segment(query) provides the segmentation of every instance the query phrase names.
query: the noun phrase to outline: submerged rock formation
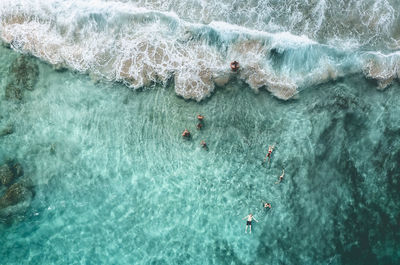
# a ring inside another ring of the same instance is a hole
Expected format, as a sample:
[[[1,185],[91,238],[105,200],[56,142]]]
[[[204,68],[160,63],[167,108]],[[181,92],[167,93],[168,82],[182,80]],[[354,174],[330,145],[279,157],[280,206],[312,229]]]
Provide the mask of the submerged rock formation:
[[[12,171],[8,165],[6,164],[5,164],[0,167],[0,184],[4,185],[8,185],[12,183],[14,179],[14,175]]]
[[[33,90],[38,78],[39,73],[39,69],[36,63],[26,55],[21,55],[15,60],[10,67],[9,71],[8,80],[5,91],[5,95],[6,99],[15,99],[20,100],[23,98],[23,94],[24,90]]]
[[[5,208],[9,206],[15,205],[32,197],[32,194],[30,190],[22,183],[15,183],[9,187],[4,195],[0,199],[0,209],[1,209]]]
[[[5,185],[7,189],[4,194],[0,194],[0,211],[5,208],[14,205],[24,202],[32,198],[33,194],[27,181],[19,179],[23,174],[22,166],[18,163],[13,161],[9,161],[0,167],[0,186]],[[2,215],[1,211],[0,215]]]
[[[8,186],[12,184],[16,179],[23,175],[23,173],[22,166],[18,163],[13,161],[9,161],[9,162],[5,164],[0,166],[0,184]]]

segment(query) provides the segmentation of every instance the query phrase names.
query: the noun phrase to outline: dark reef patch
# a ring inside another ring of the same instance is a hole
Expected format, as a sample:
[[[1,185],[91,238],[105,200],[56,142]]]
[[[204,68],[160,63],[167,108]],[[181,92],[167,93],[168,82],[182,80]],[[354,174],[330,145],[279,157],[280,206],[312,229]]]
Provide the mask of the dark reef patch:
[[[18,163],[14,161],[8,161],[8,162],[1,166],[0,167],[0,184],[2,185],[9,186],[19,177],[23,175],[23,173],[22,166]]]
[[[32,195],[28,188],[23,184],[21,183],[15,183],[8,188],[6,192],[0,199],[0,209],[5,208],[9,206],[15,205],[31,197]]]
[[[34,195],[33,186],[27,178],[23,176],[23,170],[21,165],[17,162],[13,160],[11,160],[0,166],[0,186],[1,190],[0,195],[0,222],[11,223],[14,218],[22,215],[29,206],[30,202]]]
[[[22,55],[17,58],[13,62],[10,67],[8,77],[8,81],[5,90],[5,95],[6,99],[13,99],[22,100],[23,96],[25,90],[33,90],[38,78],[39,73],[39,69],[33,58],[31,58],[26,55]]]

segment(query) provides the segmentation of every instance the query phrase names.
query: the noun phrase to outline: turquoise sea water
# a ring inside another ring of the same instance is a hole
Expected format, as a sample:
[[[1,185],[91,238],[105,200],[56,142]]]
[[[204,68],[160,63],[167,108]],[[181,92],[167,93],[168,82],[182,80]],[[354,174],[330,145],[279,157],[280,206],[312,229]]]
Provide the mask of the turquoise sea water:
[[[1,125],[14,124],[14,133],[0,138],[0,162],[12,157],[22,164],[25,173],[34,183],[34,196],[29,206],[11,218],[3,218],[0,228],[0,264],[397,264],[400,260],[400,232],[399,181],[400,137],[399,106],[400,94],[399,85],[395,84],[384,92],[376,91],[374,83],[357,75],[308,89],[297,98],[286,102],[277,99],[266,92],[256,94],[241,82],[232,82],[220,89],[208,100],[198,103],[177,97],[171,87],[148,89],[136,92],[116,83],[95,83],[87,76],[69,71],[54,71],[51,66],[35,60],[39,67],[40,75],[34,91],[25,91],[22,102],[1,99]],[[11,62],[19,55],[9,49],[0,48],[2,88]],[[245,217],[251,211],[260,222],[254,224],[252,235],[244,234]],[[277,143],[270,165],[262,165],[268,144]],[[197,113],[205,115],[205,126],[201,131],[195,130]],[[180,135],[185,127],[192,132],[191,140],[183,140]],[[283,167],[286,173],[284,182],[274,185]],[[272,209],[266,212],[262,207],[261,200],[271,201]],[[207,152],[200,147],[200,140],[205,140],[210,148]]]
[[[1,0],[0,9],[0,264],[312,264],[400,265],[400,27],[399,0],[317,0],[248,0],[205,1],[191,0]],[[251,212],[259,222],[253,222],[252,234],[245,234],[246,217]],[[276,145],[270,163],[262,162],[271,144]],[[240,71],[234,74],[228,66],[232,60],[239,60]],[[205,116],[204,128],[196,130],[198,113]],[[191,139],[181,139],[185,127],[192,133]],[[263,209],[262,201],[271,202],[272,209]],[[285,174],[283,182],[275,184],[284,168]],[[208,151],[200,147],[201,140],[207,141]]]

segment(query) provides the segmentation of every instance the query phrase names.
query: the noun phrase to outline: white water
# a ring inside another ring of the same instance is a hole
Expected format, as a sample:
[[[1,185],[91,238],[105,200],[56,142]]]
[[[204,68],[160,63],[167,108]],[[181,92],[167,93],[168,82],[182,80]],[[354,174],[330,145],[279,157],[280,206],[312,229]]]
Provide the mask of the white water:
[[[388,56],[380,55],[374,50],[364,50],[371,45],[371,37],[365,32],[356,37],[351,29],[338,34],[327,32],[322,39],[312,32],[316,26],[320,32],[328,23],[332,29],[339,25],[335,19],[326,17],[331,6],[324,1],[311,3],[307,1],[297,6],[286,3],[291,9],[298,8],[294,13],[301,17],[293,20],[304,24],[304,31],[297,31],[294,27],[265,21],[271,12],[262,13],[248,20],[248,16],[258,10],[264,11],[275,5],[274,1],[253,1],[246,6],[234,1],[230,4],[198,2],[194,1],[189,2],[173,1],[167,3],[155,1],[147,2],[110,1],[52,0],[45,1],[5,0],[0,3],[0,36],[4,43],[21,52],[29,53],[57,67],[64,67],[90,74],[94,80],[104,79],[122,82],[133,88],[147,87],[155,83],[167,84],[171,79],[178,95],[188,99],[201,100],[211,95],[216,86],[224,86],[227,82],[242,79],[255,91],[265,88],[281,99],[289,99],[305,88],[356,73],[364,73],[366,77],[377,79],[379,88],[385,88],[399,77],[399,56],[395,53]],[[373,8],[373,12],[367,25],[370,29],[373,23],[382,40],[391,34],[392,26],[399,15],[388,2],[380,1],[371,6],[358,5],[360,15]],[[392,33],[391,41],[379,43],[385,54],[398,41]],[[233,60],[239,60],[241,68],[240,74],[232,74],[228,64]],[[313,5],[311,20],[303,20],[306,5]],[[238,8],[231,12],[226,11],[229,6]],[[390,67],[381,63],[390,60]],[[193,7],[183,9],[183,3]],[[371,23],[375,15],[380,19]],[[286,14],[281,8],[276,13]],[[238,23],[244,18],[249,23]]]

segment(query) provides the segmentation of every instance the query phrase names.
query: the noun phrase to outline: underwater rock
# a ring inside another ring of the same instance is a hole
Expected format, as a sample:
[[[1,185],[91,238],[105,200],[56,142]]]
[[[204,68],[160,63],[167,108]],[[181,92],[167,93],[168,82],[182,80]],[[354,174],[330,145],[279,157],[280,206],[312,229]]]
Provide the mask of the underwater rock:
[[[0,184],[7,186],[9,186],[13,182],[19,177],[23,175],[23,171],[22,166],[18,163],[10,162],[0,166]]]
[[[15,182],[19,177],[23,175],[23,170],[21,165],[13,160],[9,160],[4,165],[0,166],[0,184],[8,187],[5,193],[3,188],[2,193],[0,199],[0,210],[1,210],[10,206],[18,204],[21,202],[25,202],[25,208],[30,204],[28,200],[33,197],[33,192],[31,189],[33,186],[29,178],[19,179],[18,182]],[[13,216],[14,210],[10,208],[6,215],[10,217]],[[0,212],[0,216],[4,215],[6,212]]]
[[[22,91],[20,87],[16,86],[12,83],[8,83],[6,87],[5,94],[6,99],[16,99],[21,100],[22,98]]]
[[[0,130],[0,137],[8,135],[13,133],[14,131],[14,130],[13,126],[9,125],[4,128]]]
[[[19,86],[29,90],[33,90],[34,86],[37,81],[37,80],[39,73],[39,69],[36,63],[31,59],[24,55],[22,55],[15,60],[11,66],[10,70],[13,75],[15,83]]]
[[[20,202],[24,201],[32,196],[32,194],[28,188],[22,183],[15,183],[6,191],[5,195],[0,198],[0,209],[6,208],[6,207],[18,204]]]
[[[23,92],[25,89],[29,90],[33,90],[38,78],[39,73],[39,69],[36,63],[25,55],[21,55],[15,60],[10,67],[9,72],[9,78],[6,87],[5,95],[6,99],[16,99],[21,100],[23,96]]]
[[[3,185],[7,185],[11,184],[14,179],[14,174],[10,168],[7,164],[5,164],[0,167],[0,183]]]

